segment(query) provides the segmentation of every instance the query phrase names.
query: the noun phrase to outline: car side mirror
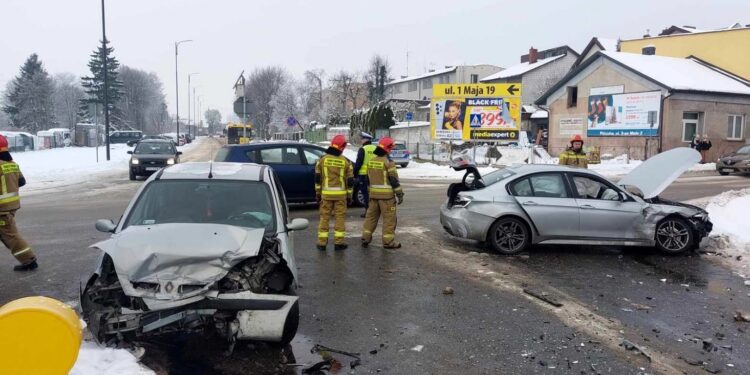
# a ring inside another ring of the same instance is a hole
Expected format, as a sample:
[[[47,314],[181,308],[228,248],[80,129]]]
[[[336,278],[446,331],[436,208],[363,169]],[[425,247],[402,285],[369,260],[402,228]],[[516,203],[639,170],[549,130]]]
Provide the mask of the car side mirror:
[[[181,155],[184,153],[181,151],[177,151],[176,155],[177,153],[177,155]]]
[[[289,231],[297,231],[306,229],[309,225],[309,221],[307,219],[301,218],[296,218],[291,221],[291,223],[287,224],[286,227]]]
[[[116,230],[116,226],[112,220],[106,219],[99,219],[101,220],[97,220],[95,224],[95,228],[100,232],[108,233],[112,233]]]
[[[127,151],[127,155],[128,154],[132,155],[133,153],[133,151]]]

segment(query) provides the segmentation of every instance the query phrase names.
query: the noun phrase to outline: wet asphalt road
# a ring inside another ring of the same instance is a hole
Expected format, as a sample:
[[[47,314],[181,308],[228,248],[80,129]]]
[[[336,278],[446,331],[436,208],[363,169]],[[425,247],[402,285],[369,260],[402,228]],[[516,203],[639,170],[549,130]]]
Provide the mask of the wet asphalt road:
[[[309,351],[315,343],[361,355],[361,364],[354,373],[418,374],[425,373],[590,373],[614,374],[657,373],[708,373],[705,369],[731,374],[750,373],[750,323],[736,323],[732,317],[736,309],[750,309],[750,286],[711,259],[697,255],[665,257],[649,249],[541,246],[521,256],[500,257],[471,242],[453,239],[442,232],[436,210],[445,195],[446,181],[405,181],[406,201],[400,208],[398,237],[405,247],[394,251],[380,249],[377,241],[367,251],[354,246],[344,252],[314,250],[316,215],[315,207],[294,206],[291,216],[311,219],[311,229],[297,233],[296,253],[300,276],[301,325],[292,347],[279,350],[261,344],[239,345],[231,357],[223,357],[224,343],[206,338],[168,338],[148,345],[144,362],[163,374],[205,374],[296,373],[322,359]],[[97,257],[87,246],[107,236],[93,230],[93,222],[101,217],[117,219],[141,182],[129,182],[126,175],[114,175],[110,180],[85,184],[76,191],[68,188],[53,195],[34,195],[25,198],[19,216],[20,227],[40,255],[41,269],[25,276],[11,272],[12,259],[7,255],[0,271],[0,304],[26,295],[45,295],[76,303],[79,285],[91,272]],[[663,194],[669,199],[691,200],[750,185],[747,176],[682,178]],[[356,244],[361,227],[360,208],[349,210],[350,244]],[[186,155],[186,160],[205,160],[216,145],[208,143]],[[523,293],[524,288],[543,292],[562,303],[558,308]],[[620,346],[624,338],[631,341],[651,358]],[[339,373],[349,373],[350,357],[334,354],[344,367]],[[444,287],[452,287],[454,294],[443,294]]]

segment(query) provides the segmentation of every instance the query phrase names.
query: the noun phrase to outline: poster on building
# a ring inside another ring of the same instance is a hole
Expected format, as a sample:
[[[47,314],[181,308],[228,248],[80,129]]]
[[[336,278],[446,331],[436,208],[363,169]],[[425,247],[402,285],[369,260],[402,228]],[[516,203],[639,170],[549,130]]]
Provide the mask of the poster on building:
[[[559,135],[573,136],[574,135],[583,135],[585,130],[584,123],[584,118],[564,118],[559,120]]]
[[[588,137],[605,136],[654,136],[658,135],[660,117],[661,97],[661,91],[648,92],[617,94],[609,94],[589,95],[588,100],[587,133]]]
[[[520,118],[520,100],[521,90],[519,84],[435,84],[433,89],[431,125],[433,139],[446,140],[473,140],[509,142],[518,141]]]

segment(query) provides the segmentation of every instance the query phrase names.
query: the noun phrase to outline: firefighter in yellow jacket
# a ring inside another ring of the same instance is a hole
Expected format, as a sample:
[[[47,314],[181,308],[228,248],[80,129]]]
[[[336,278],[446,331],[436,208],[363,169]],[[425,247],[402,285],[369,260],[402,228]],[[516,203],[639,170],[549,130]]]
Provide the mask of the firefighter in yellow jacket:
[[[559,165],[565,165],[583,168],[587,168],[587,156],[583,149],[583,140],[580,135],[575,135],[570,142],[570,147],[560,154],[559,159]]]
[[[380,217],[383,217],[382,237],[383,247],[387,249],[401,248],[401,244],[395,241],[395,231],[397,223],[397,215],[396,205],[402,203],[404,194],[399,181],[395,163],[387,158],[394,146],[393,140],[387,136],[380,140],[374,153],[375,157],[368,162],[367,169],[369,184],[369,203],[364,224],[362,236],[362,247],[368,247],[372,239],[373,232],[376,228]]]
[[[16,211],[20,208],[20,201],[19,188],[25,185],[26,181],[20,170],[19,166],[14,162],[8,148],[8,142],[6,138],[0,135],[0,185],[2,190],[0,193],[0,239],[5,246],[10,250],[12,254],[20,263],[14,267],[14,271],[28,271],[36,269],[38,266],[35,254],[27,243],[21,236],[16,227],[15,216]]]
[[[325,252],[329,237],[329,222],[332,215],[334,216],[334,250],[343,250],[347,248],[345,241],[346,231],[345,221],[346,217],[347,205],[352,199],[352,192],[354,181],[353,167],[351,162],[342,155],[347,143],[344,135],[337,135],[332,139],[330,147],[326,150],[326,154],[317,161],[315,168],[315,179],[316,198],[319,203],[319,213],[320,217],[318,231],[317,249]]]

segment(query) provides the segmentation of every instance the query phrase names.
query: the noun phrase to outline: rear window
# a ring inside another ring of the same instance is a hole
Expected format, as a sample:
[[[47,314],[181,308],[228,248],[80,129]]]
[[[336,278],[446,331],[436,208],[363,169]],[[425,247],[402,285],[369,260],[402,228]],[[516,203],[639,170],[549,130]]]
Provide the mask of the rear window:
[[[482,176],[482,180],[485,186],[489,186],[506,179],[516,173],[506,169],[501,169],[492,172],[484,176]]]

